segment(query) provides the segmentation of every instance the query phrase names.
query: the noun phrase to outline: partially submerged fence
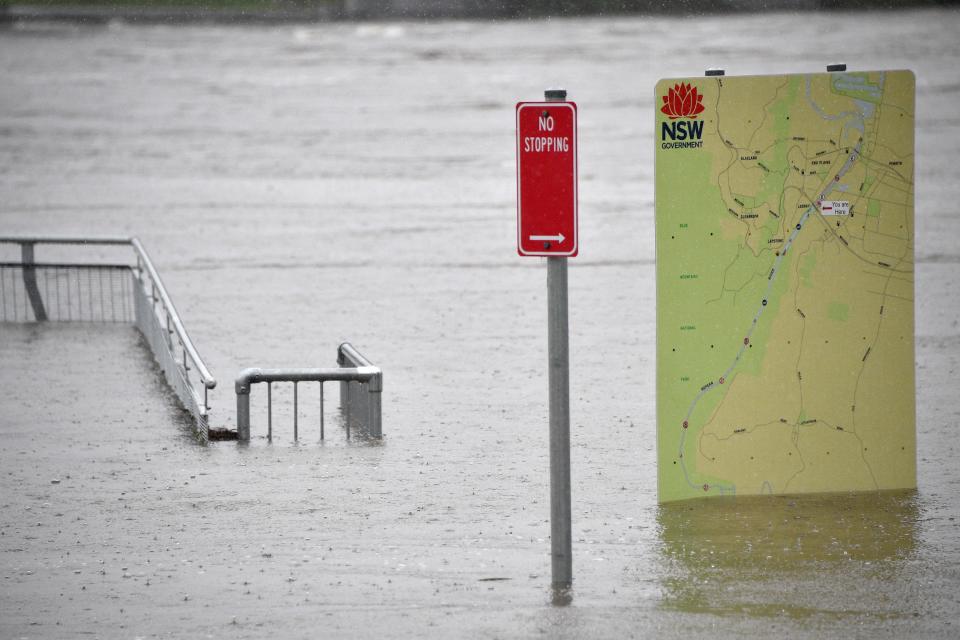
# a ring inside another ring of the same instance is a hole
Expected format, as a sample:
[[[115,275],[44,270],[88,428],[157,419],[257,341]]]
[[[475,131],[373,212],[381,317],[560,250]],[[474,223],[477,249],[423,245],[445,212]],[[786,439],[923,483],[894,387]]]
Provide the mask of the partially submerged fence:
[[[106,237],[93,238],[71,237],[26,236],[22,237],[0,237],[0,245],[18,245],[20,261],[0,261],[0,322],[80,321],[85,322],[133,322],[143,336],[181,405],[192,416],[198,440],[205,443],[210,439],[210,412],[209,391],[217,385],[189,336],[160,276],[138,238]],[[250,440],[250,420],[249,401],[251,384],[267,382],[268,416],[268,438],[272,438],[272,382],[290,382],[294,384],[294,439],[298,437],[297,386],[300,382],[318,382],[321,401],[320,432],[324,438],[323,382],[340,382],[340,404],[348,439],[354,424],[371,437],[382,438],[381,409],[382,373],[347,342],[338,348],[338,368],[300,369],[244,369],[236,380],[238,440]],[[36,250],[38,246],[54,247],[71,252],[77,249],[130,248],[125,260],[113,261],[85,255],[86,261],[72,260],[36,261]]]
[[[80,245],[103,246],[129,244],[129,240],[117,238],[99,238],[88,242],[74,238],[0,238],[0,243],[18,245],[20,260],[0,262],[0,320],[5,322],[58,321],[133,322],[131,264],[104,262],[37,262],[35,258],[35,245]]]
[[[349,343],[343,343],[338,349],[338,368],[304,368],[270,369],[251,368],[241,371],[235,382],[235,390],[237,398],[237,436],[239,441],[250,441],[250,397],[252,385],[259,383],[267,383],[267,438],[272,439],[273,431],[272,384],[276,382],[288,382],[293,384],[293,425],[294,441],[299,438],[298,399],[298,385],[302,382],[318,383],[320,402],[320,439],[325,438],[324,397],[324,382],[340,382],[340,407],[345,413],[344,418],[348,439],[351,432],[351,427],[355,422],[365,434],[375,438],[382,438],[381,409],[382,372],[365,358]]]
[[[183,407],[193,418],[198,439],[206,443],[209,437],[209,390],[216,386],[216,381],[197,352],[163,283],[147,252],[137,238],[27,237],[0,237],[0,244],[19,244],[21,261],[17,262],[0,262],[0,318],[5,322],[56,321],[133,322],[145,338],[168,383]],[[130,247],[133,260],[125,262],[62,261],[40,262],[35,259],[37,246],[67,248]]]
[[[134,294],[136,313],[136,324],[148,343],[167,380],[184,407],[194,417],[201,440],[206,441],[209,436],[209,390],[216,386],[216,381],[210,373],[189,337],[180,317],[155,268],[138,239],[133,237],[131,243],[137,255],[137,276],[141,286],[135,287]],[[195,370],[200,384],[195,384],[190,374]]]

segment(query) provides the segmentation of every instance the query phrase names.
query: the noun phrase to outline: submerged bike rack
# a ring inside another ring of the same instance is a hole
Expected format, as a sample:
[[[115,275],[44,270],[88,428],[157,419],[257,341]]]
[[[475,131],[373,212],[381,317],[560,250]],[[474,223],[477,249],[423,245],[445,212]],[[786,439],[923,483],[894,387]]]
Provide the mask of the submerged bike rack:
[[[21,237],[0,237],[0,244],[19,245],[20,261],[0,262],[0,322],[33,322],[64,321],[133,323],[141,333],[180,404],[193,418],[197,439],[205,444],[211,437],[209,392],[217,384],[190,338],[160,276],[143,246],[137,238],[25,236]],[[247,442],[250,436],[249,407],[250,384],[268,382],[268,437],[272,435],[271,382],[294,382],[294,433],[297,434],[297,383],[305,381],[319,382],[322,403],[323,381],[341,382],[341,408],[344,412],[348,438],[352,422],[357,422],[371,437],[382,438],[381,409],[382,373],[350,345],[344,342],[338,350],[338,369],[245,369],[236,380],[238,439]],[[44,245],[66,247],[130,247],[135,259],[124,262],[87,261],[83,262],[36,262],[35,247]],[[215,429],[213,436],[221,439],[231,439],[232,432]],[[321,409],[321,438],[324,429]]]

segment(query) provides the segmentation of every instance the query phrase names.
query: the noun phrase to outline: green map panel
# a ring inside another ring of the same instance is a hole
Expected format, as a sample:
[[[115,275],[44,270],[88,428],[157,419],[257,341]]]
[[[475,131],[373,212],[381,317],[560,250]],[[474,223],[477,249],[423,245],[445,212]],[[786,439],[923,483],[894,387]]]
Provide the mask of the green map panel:
[[[875,72],[745,77],[705,77],[661,80],[656,87],[655,151],[657,278],[657,401],[659,498],[662,502],[723,494],[784,494],[916,487],[914,335],[914,75],[908,71]]]

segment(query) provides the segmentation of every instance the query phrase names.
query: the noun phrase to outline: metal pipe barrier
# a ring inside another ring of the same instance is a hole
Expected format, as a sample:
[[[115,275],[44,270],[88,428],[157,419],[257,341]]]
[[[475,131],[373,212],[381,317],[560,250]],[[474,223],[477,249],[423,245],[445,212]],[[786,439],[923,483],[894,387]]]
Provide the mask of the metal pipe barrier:
[[[338,349],[338,368],[305,368],[271,369],[249,368],[240,372],[235,383],[237,402],[237,440],[243,442],[250,441],[250,397],[252,385],[258,383],[267,383],[268,439],[272,439],[272,382],[292,382],[294,386],[294,439],[298,440],[298,382],[317,382],[320,386],[320,435],[323,440],[325,435],[323,403],[325,382],[340,382],[340,402],[348,437],[351,431],[351,424],[355,422],[372,438],[382,438],[381,403],[383,378],[381,369],[373,365],[349,343],[342,343]]]
[[[216,381],[197,352],[157,271],[138,238],[21,236],[17,237],[0,237],[0,244],[18,244],[21,251],[21,262],[0,262],[0,315],[3,322],[60,321],[133,322],[144,337],[170,386],[184,408],[193,417],[198,439],[203,443],[208,441],[210,409],[208,391],[216,386]],[[38,263],[35,259],[36,245],[132,247],[136,264],[90,263]]]
[[[14,323],[19,322],[71,321],[76,322],[133,322],[131,266],[123,264],[85,264],[0,262],[0,322]]]
[[[140,241],[135,237],[129,240],[137,256],[137,270],[140,286],[135,288],[136,293],[137,325],[149,343],[157,361],[163,370],[167,380],[185,408],[194,417],[200,441],[206,442],[209,437],[209,390],[215,388],[216,380],[210,373],[189,336],[171,299],[157,271]],[[190,371],[195,371],[199,381],[199,389],[190,379]]]

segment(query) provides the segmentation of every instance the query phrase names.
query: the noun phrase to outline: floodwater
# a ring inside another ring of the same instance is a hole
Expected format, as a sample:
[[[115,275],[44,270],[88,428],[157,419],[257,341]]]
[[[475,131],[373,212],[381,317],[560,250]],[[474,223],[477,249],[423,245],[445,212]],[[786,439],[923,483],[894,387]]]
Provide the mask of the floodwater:
[[[383,443],[344,439],[329,392],[327,439],[319,444],[317,397],[301,384],[300,443],[292,443],[291,391],[275,388],[274,442],[266,443],[265,393],[253,389],[254,440],[248,448],[226,441],[199,447],[132,326],[77,324],[0,325],[0,634],[4,637],[774,637],[957,637],[960,620],[960,398],[955,391],[960,345],[960,219],[958,209],[960,14],[951,11],[707,17],[235,27],[21,26],[0,32],[0,233],[137,234],[150,251],[200,351],[220,383],[212,396],[214,426],[234,425],[233,377],[245,366],[333,366],[337,344],[348,339],[385,371]],[[817,71],[835,61],[853,69],[912,68],[917,75],[916,277],[919,488],[916,492],[656,504],[654,407],[653,88],[656,79],[723,67],[731,74]],[[513,104],[561,84],[580,105],[581,253],[570,267],[574,590],[567,606],[554,605],[549,587],[545,264],[515,256]]]

